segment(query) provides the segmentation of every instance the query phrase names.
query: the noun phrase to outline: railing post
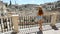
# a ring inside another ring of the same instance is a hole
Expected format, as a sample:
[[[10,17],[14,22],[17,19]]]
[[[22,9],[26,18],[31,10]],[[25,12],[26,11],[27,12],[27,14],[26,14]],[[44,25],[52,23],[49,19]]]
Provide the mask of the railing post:
[[[58,29],[55,24],[56,24],[57,16],[57,15],[58,14],[54,13],[51,18],[51,23],[52,29],[57,30],[58,30]]]
[[[53,14],[51,18],[51,24],[53,27],[56,23],[57,18],[57,14]]]
[[[12,17],[13,27],[14,25],[13,32],[18,32],[18,19],[19,19],[18,15],[13,15]]]

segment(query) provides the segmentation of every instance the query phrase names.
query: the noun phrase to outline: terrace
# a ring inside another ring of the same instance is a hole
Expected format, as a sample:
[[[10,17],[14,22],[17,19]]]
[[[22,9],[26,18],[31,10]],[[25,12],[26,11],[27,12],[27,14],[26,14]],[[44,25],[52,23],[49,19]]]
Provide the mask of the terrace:
[[[11,34],[13,32],[19,32],[16,34],[37,34],[37,33],[39,30],[39,24],[38,24],[36,19],[35,21],[36,17],[37,16],[24,16],[16,15],[13,15],[9,16],[1,16],[0,19],[0,33],[3,34]],[[59,16],[60,14],[57,12],[53,13],[52,11],[52,13],[48,12],[49,13],[44,13],[43,21],[44,19],[43,26],[43,34],[59,34],[60,32],[60,21]],[[55,24],[56,26],[59,30],[57,30],[51,29],[53,28],[49,25],[51,24]]]

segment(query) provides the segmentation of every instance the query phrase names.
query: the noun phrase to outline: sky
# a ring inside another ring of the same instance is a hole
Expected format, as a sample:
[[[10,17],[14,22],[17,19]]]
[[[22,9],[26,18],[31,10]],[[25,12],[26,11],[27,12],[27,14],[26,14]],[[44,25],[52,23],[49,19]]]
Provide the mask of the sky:
[[[11,0],[12,4],[16,4],[14,3],[19,4],[21,5],[22,4],[42,4],[51,2],[58,1],[56,0]],[[1,1],[5,2],[9,4],[10,0],[3,0]]]

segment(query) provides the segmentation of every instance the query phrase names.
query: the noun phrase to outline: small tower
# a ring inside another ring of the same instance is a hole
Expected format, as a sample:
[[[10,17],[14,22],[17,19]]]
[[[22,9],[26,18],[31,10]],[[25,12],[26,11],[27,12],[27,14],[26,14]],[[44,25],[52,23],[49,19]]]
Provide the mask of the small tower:
[[[11,0],[10,1],[10,2],[9,6],[13,5],[12,4]]]

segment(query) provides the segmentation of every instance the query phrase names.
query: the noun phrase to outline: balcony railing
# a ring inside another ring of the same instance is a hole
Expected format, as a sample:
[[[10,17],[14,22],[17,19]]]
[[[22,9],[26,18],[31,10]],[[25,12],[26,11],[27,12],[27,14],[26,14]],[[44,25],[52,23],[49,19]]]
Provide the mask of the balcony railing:
[[[15,31],[20,29],[26,29],[26,28],[36,27],[36,26],[38,27],[39,25],[36,19],[36,16],[18,16],[19,19],[13,19],[14,17],[12,18],[12,16],[11,17],[4,17],[2,16],[2,17],[0,17],[0,32],[4,33],[4,32],[8,32],[9,31],[15,30]],[[60,17],[60,14],[57,14],[57,15],[45,15],[43,16],[43,25],[51,24],[52,23],[52,24],[56,24],[56,22],[58,23],[60,23],[60,18],[59,17]],[[12,23],[18,21],[17,23]],[[18,28],[16,30],[15,29],[18,26]],[[56,21],[54,21],[55,19],[56,18]],[[16,16],[15,18],[17,18]],[[16,24],[18,25],[16,26]],[[56,17],[57,16],[57,17]],[[14,21],[15,20],[15,21]],[[19,23],[18,22],[19,22]],[[17,24],[18,23],[18,24]]]
[[[13,26],[12,19],[11,17],[0,17],[0,32],[5,33],[3,32],[7,32],[13,30]]]

